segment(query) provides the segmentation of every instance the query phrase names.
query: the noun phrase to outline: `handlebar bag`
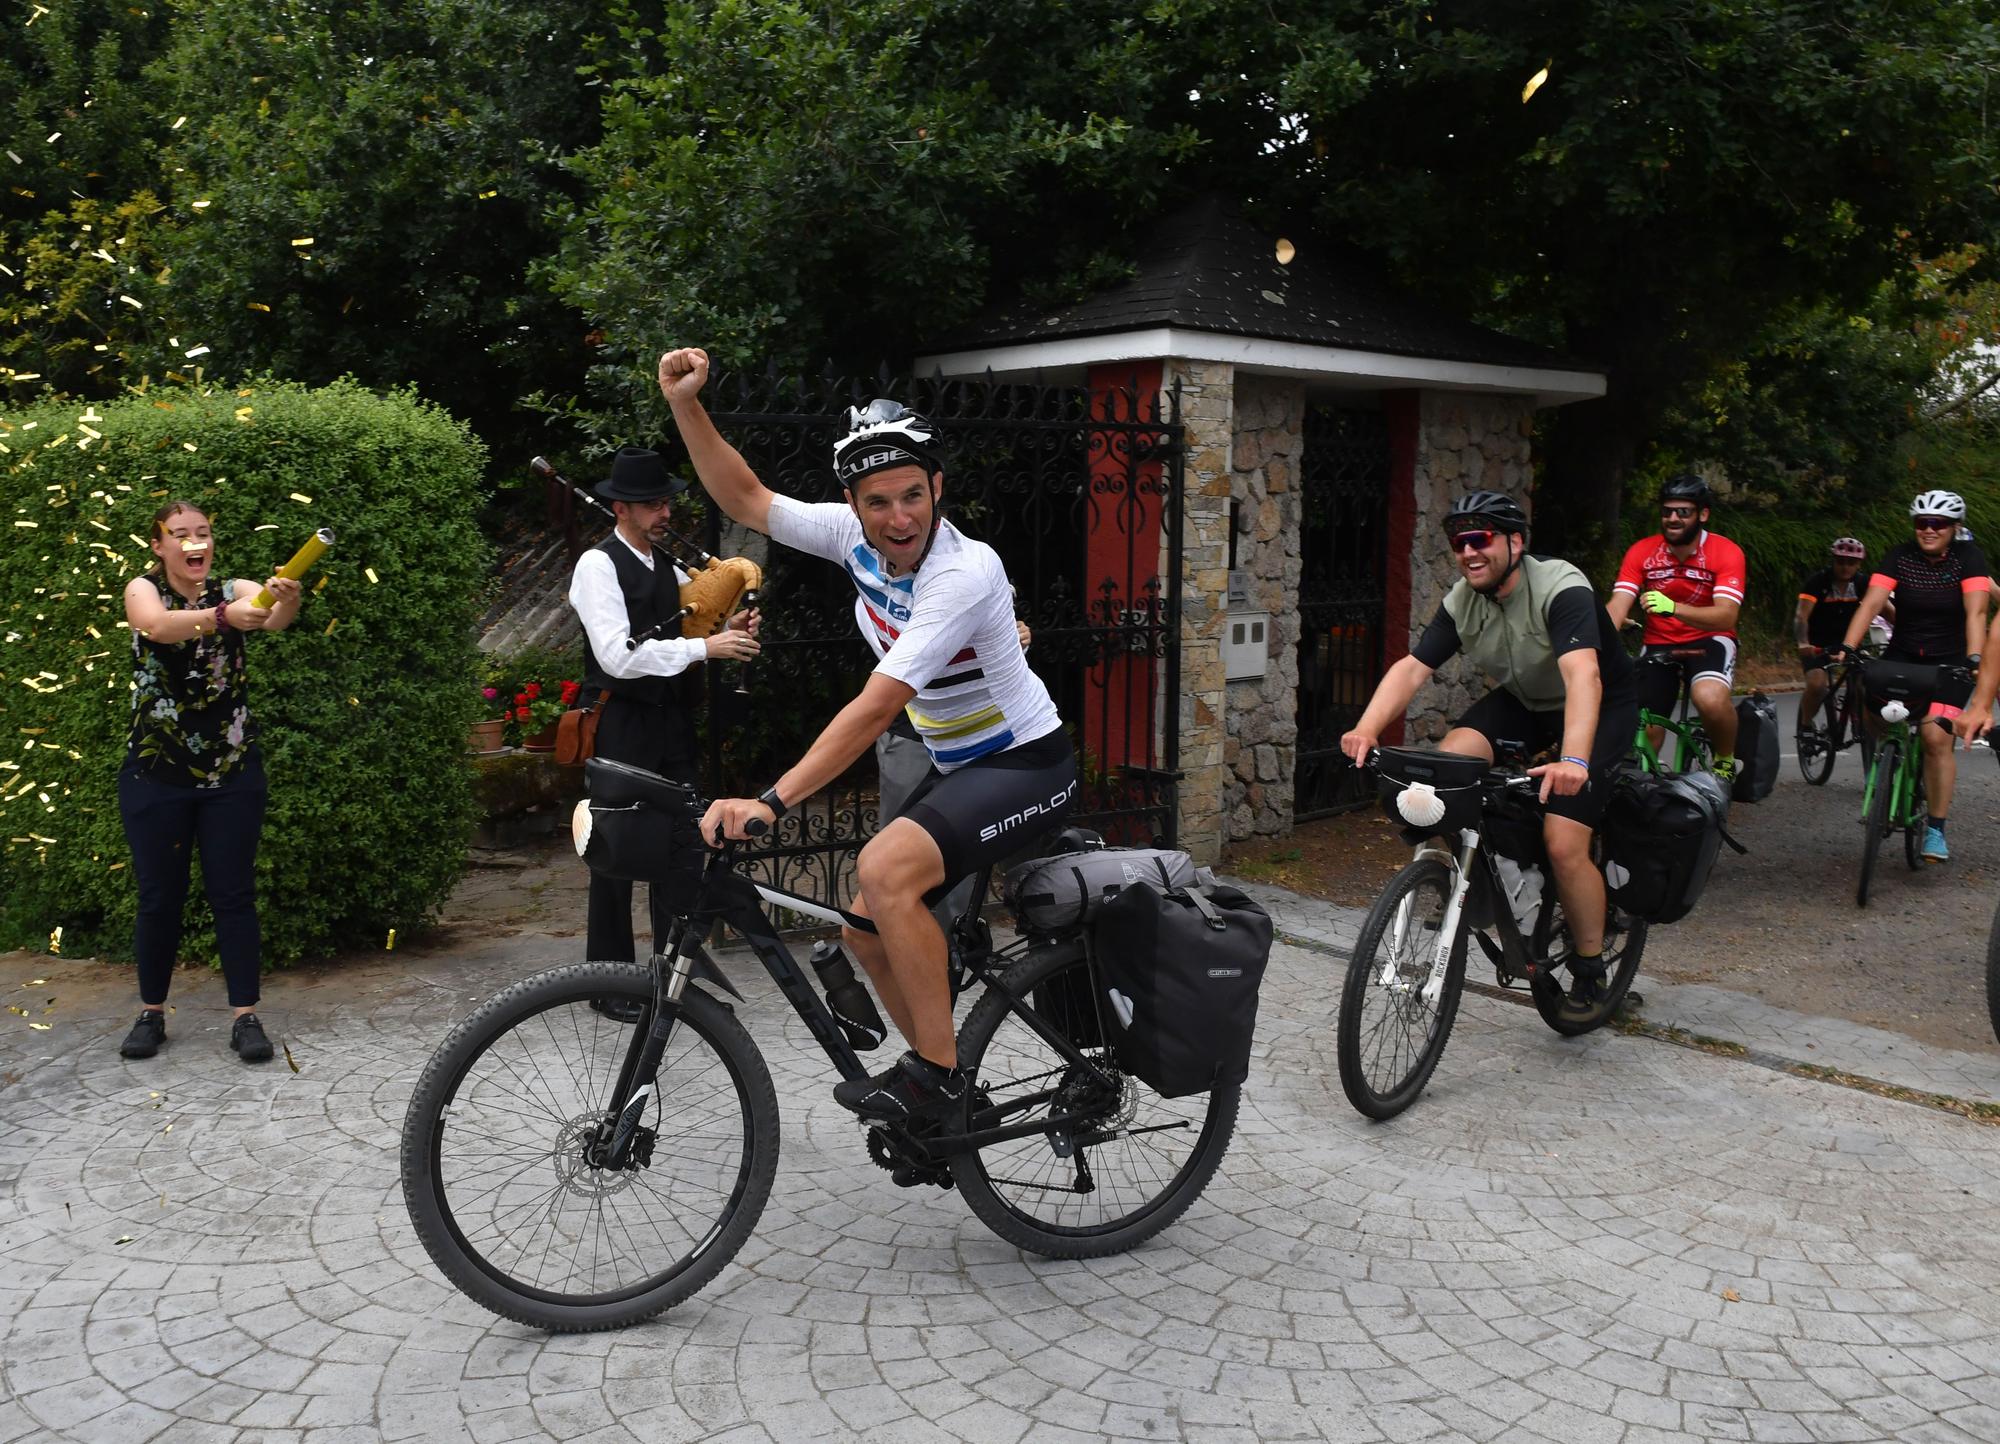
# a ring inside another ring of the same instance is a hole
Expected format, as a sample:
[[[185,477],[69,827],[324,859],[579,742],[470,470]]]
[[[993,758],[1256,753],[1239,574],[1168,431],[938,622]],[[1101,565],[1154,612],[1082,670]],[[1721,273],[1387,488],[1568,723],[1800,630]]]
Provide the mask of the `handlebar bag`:
[[[1705,770],[1664,776],[1630,771],[1617,774],[1600,828],[1607,890],[1612,904],[1653,924],[1675,923],[1693,909],[1702,894],[1723,839],[1730,798],[1726,784]]]
[[[619,880],[659,883],[692,883],[700,874],[705,852],[698,832],[698,797],[693,788],[645,769],[594,756],[585,763],[586,798],[577,804],[572,820],[573,841],[579,855],[595,873]]]
[[[1481,825],[1483,785],[1490,764],[1481,759],[1427,749],[1384,747],[1377,750],[1377,798],[1386,814],[1404,827],[1416,826],[1428,836]],[[1427,788],[1444,807],[1436,822],[1423,821],[1421,811],[1414,819],[1398,804],[1403,792],[1409,787]]]
[[[1878,710],[1887,700],[1903,701],[1913,716],[1923,717],[1938,693],[1939,667],[1934,664],[1875,658],[1865,663],[1863,669],[1863,687],[1869,705]]]
[[[1247,1074],[1260,990],[1274,934],[1270,916],[1241,890],[1221,883],[1162,889],[1137,881],[1124,888],[1098,911],[1089,937],[1113,1052],[1120,1066],[1164,1097],[1186,1096],[1241,1083]]]
[[[1733,801],[1752,803],[1760,801],[1774,790],[1780,769],[1778,716],[1774,703],[1760,691],[1739,702],[1736,708],[1738,727],[1735,751],[1738,769],[1732,790]]]
[[[1051,934],[1083,926],[1095,916],[1102,905],[1132,882],[1145,881],[1162,891],[1196,882],[1198,871],[1187,853],[1169,849],[1096,847],[1028,861],[1009,874],[1005,887],[1005,899],[1021,927],[1031,934]]]

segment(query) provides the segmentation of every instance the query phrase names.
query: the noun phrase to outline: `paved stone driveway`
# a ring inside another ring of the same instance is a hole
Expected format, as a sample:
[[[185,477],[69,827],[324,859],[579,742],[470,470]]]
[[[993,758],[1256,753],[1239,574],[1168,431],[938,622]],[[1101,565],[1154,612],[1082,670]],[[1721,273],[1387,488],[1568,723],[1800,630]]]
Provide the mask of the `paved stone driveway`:
[[[300,1065],[247,1069],[224,1051],[226,1011],[212,981],[182,985],[169,1050],[148,1065],[116,1058],[128,1006],[95,964],[0,959],[0,989],[37,1007],[58,998],[45,1033],[8,1014],[0,1031],[0,1440],[742,1440],[1412,1440],[2000,1440],[2000,1129],[1639,1039],[1558,1040],[1527,1010],[1470,997],[1431,1091],[1401,1121],[1366,1125],[1340,1096],[1329,1029],[1338,964],[1321,952],[1285,947],[1275,958],[1240,1132],[1215,1186],[1183,1221],[1135,1255],[1084,1264],[1032,1260],[992,1238],[950,1194],[895,1189],[824,1095],[829,1077],[770,985],[735,966],[786,1110],[778,1185],[755,1240],[708,1292],[654,1324],[615,1335],[548,1337],[489,1317],[441,1283],[407,1225],[393,1149],[413,1075],[449,1020],[509,979],[568,958],[573,942],[528,936],[450,955],[406,956],[276,979],[267,1015]]]

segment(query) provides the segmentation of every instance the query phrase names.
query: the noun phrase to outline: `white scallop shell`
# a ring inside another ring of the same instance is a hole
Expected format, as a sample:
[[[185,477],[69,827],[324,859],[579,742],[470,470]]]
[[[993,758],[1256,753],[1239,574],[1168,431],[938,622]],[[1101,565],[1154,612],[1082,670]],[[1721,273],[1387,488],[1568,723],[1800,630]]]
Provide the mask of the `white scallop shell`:
[[[1416,826],[1433,826],[1443,819],[1446,812],[1446,804],[1431,785],[1419,782],[1407,784],[1398,795],[1396,801],[1397,810],[1407,821]]]

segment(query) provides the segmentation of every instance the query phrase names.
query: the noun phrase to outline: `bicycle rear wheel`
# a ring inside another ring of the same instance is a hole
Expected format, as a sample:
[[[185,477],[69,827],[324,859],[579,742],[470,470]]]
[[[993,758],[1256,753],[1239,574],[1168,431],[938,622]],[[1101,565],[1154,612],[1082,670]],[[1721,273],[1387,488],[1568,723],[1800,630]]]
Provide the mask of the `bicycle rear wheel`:
[[[1365,1116],[1379,1120],[1395,1116],[1415,1101],[1431,1076],[1449,1038],[1463,987],[1467,932],[1462,915],[1438,998],[1427,1003],[1423,992],[1455,881],[1454,870],[1435,857],[1414,860],[1390,881],[1365,917],[1345,976],[1336,1031],[1337,1059],[1343,1089],[1351,1104]]]
[[[1890,829],[1890,805],[1898,759],[1898,745],[1893,741],[1884,741],[1876,750],[1875,763],[1870,772],[1872,791],[1864,820],[1864,838],[1861,870],[1856,895],[1857,904],[1866,907],[1881,844]]]
[[[2000,1042],[2000,909],[1997,909],[1989,934],[1986,975],[1986,993],[1990,1021],[1996,1040]]]
[[[1563,1036],[1580,1036],[1603,1026],[1623,1004],[1638,971],[1648,935],[1648,924],[1611,905],[1607,899],[1602,958],[1606,968],[1605,991],[1597,1006],[1586,1011],[1572,1011],[1564,1007],[1561,994],[1549,989],[1533,989],[1532,996],[1537,1010],[1547,1026]],[[1553,969],[1567,969],[1572,946],[1559,903],[1551,909],[1534,943]]]
[[[981,995],[968,1014],[958,1039],[960,1063],[972,1076],[971,1130],[1005,1127],[1060,1114],[1089,1120],[990,1144],[949,1158],[954,1180],[971,1210],[1000,1237],[1045,1258],[1101,1257],[1128,1250],[1167,1227],[1195,1201],[1212,1178],[1231,1139],[1239,1105],[1240,1084],[1168,1100],[1119,1068],[1102,1035],[1088,960],[1081,939],[1030,951]],[[1110,1085],[1065,1058],[1005,1004],[1003,993],[1030,1000],[1037,1015],[1095,1062]]]
[[[769,1197],[777,1162],[779,1121],[773,1081],[734,1013],[696,988],[688,989],[627,1169],[599,1168],[589,1159],[635,1027],[645,1025],[653,996],[650,969],[637,964],[597,962],[559,968],[519,981],[484,1004],[455,1028],[428,1063],[411,1098],[401,1137],[401,1169],[406,1203],[420,1239],[438,1268],[468,1296],[504,1318],[553,1331],[594,1331],[634,1324],[673,1306],[707,1284],[743,1245]]]

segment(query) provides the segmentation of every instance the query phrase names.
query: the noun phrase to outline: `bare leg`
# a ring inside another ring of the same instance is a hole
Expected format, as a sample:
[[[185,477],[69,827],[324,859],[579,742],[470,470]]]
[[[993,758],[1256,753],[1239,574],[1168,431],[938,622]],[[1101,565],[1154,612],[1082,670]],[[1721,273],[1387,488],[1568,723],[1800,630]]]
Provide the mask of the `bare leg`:
[[[843,926],[842,939],[848,951],[861,965],[894,1025],[906,1039],[911,1035],[912,1025],[908,1008],[887,962],[887,956],[878,934]],[[857,895],[847,910],[872,919],[865,897]]]
[[[1948,817],[1955,783],[1956,763],[1953,734],[1941,727],[1928,723],[1921,728],[1926,804],[1929,815],[1943,819]]]
[[[1484,734],[1472,729],[1460,727],[1449,731],[1439,744],[1440,750],[1463,756],[1476,757],[1490,763],[1494,760],[1491,744]]]
[[[924,894],[944,881],[944,863],[933,838],[913,821],[898,818],[885,828],[860,852],[856,871],[880,936],[855,951],[901,1032],[921,1058],[944,1068],[956,1067],[956,1044],[952,1021],[945,936],[923,901]]]
[[[1691,699],[1700,717],[1717,756],[1733,756],[1738,726],[1729,688],[1712,676],[1695,682],[1691,689]]]
[[[1563,911],[1576,952],[1587,957],[1600,954],[1604,944],[1606,897],[1603,877],[1588,855],[1593,829],[1572,819],[1547,814],[1544,819],[1544,839]]]

